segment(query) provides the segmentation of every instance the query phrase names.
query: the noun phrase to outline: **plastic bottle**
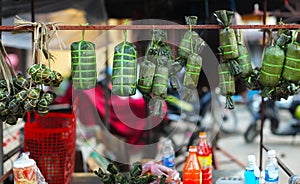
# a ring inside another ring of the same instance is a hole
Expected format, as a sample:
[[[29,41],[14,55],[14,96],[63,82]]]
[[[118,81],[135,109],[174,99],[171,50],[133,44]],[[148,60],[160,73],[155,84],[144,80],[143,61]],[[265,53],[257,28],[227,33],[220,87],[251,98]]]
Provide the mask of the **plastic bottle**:
[[[265,184],[278,184],[279,182],[279,169],[276,157],[276,151],[274,150],[269,150],[268,153],[268,158],[265,163]]]
[[[208,143],[207,139],[206,132],[201,132],[199,133],[198,148],[198,159],[200,164],[202,168],[202,183],[205,184],[212,184],[212,151],[209,144]]]
[[[259,180],[260,174],[259,168],[257,167],[256,162],[255,155],[248,155],[248,164],[245,169],[244,174],[245,184],[259,184]]]
[[[195,146],[190,146],[189,149],[189,154],[185,162],[182,175],[183,177],[183,184],[202,184],[202,169],[197,157],[197,147]]]
[[[175,169],[175,152],[173,147],[172,144],[171,140],[167,139],[164,143],[162,149],[162,165],[163,165],[169,168]]]

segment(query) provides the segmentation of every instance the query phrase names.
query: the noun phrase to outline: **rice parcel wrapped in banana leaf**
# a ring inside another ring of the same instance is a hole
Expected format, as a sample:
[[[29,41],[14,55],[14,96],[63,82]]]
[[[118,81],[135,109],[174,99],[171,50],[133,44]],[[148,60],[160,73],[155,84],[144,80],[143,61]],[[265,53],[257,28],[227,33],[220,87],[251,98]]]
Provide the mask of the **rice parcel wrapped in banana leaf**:
[[[215,16],[218,22],[223,28],[220,32],[219,34],[220,38],[220,42],[221,46],[219,47],[220,53],[222,56],[224,60],[228,61],[230,65],[230,69],[231,73],[235,76],[240,74],[241,72],[239,65],[236,60],[239,57],[238,48],[236,37],[234,30],[230,28],[230,26],[234,12],[225,10],[219,10],[214,12],[214,16]]]
[[[235,94],[235,86],[234,79],[230,72],[230,66],[228,62],[222,62],[219,66],[219,82],[220,94],[226,97],[226,103],[225,108],[230,109],[234,109],[234,104],[232,99],[231,98],[232,95]]]
[[[154,97],[153,102],[153,104],[150,104],[150,112],[153,116],[162,117],[162,113],[163,105],[162,100],[167,97],[168,81],[168,75],[169,75],[167,64],[168,60],[167,56],[163,55],[159,55],[158,59],[158,64],[155,71],[152,89],[152,93]]]
[[[157,55],[162,55],[166,57],[167,58],[166,65],[168,67],[169,73],[168,71],[170,82],[171,88],[174,90],[180,90],[181,88],[181,86],[176,74],[183,68],[183,66],[181,62],[183,62],[183,59],[175,60],[172,54],[170,46],[166,43],[164,42],[160,47],[159,54]]]
[[[196,88],[198,84],[200,72],[201,72],[202,64],[202,58],[199,54],[202,46],[201,40],[198,40],[198,42],[196,38],[196,42],[191,54],[188,56],[186,65],[186,69],[184,77],[183,85],[185,86],[183,97],[184,100],[188,102],[191,97],[192,93],[191,94],[191,90]]]
[[[134,44],[126,41],[126,31],[124,32],[125,38],[125,40],[116,46],[115,45],[114,52],[113,63],[112,84],[112,91],[115,95],[124,96],[130,96],[135,94],[136,93],[137,71],[137,53],[136,48]]]
[[[296,38],[293,41],[287,45],[286,49],[285,62],[282,74],[283,79],[290,82],[297,83],[300,81],[300,35],[298,31]]]
[[[266,88],[272,88],[276,87],[279,83],[285,59],[285,53],[284,49],[283,49],[276,44],[274,45],[270,45],[265,51],[263,58],[260,76],[259,80],[262,85]]]
[[[91,42],[83,40],[77,42],[73,42],[71,45],[71,66],[72,80],[74,89],[82,89],[80,90],[89,89],[95,87],[97,78],[96,64],[96,60],[95,45]]]
[[[166,42],[167,38],[167,32],[164,30],[152,30],[152,39],[150,44],[148,45],[146,53],[146,59],[147,59],[152,62],[156,65],[158,64],[157,62],[157,58],[159,54],[164,53],[169,53],[171,49],[170,48],[165,42]]]
[[[242,42],[241,37],[242,39],[241,34],[238,37],[238,48],[239,58],[238,56],[237,60],[241,69],[241,73],[240,76],[245,79],[246,78],[247,78],[251,75],[253,70],[252,65],[250,59],[249,53],[247,48]]]
[[[172,64],[168,66],[169,70],[169,77],[171,88],[175,90],[180,90],[181,88],[181,83],[178,78],[176,74],[182,69],[185,64],[186,66],[187,59],[185,58],[179,57],[175,59],[174,62],[170,63]]]
[[[158,63],[158,58],[161,54],[167,57],[166,67],[167,66],[169,70],[169,76],[170,82],[172,89],[180,89],[180,83],[176,75],[176,73],[180,71],[182,69],[183,65],[183,58],[179,58],[175,61],[173,56],[171,50],[170,46],[167,43],[167,32],[164,30],[153,30],[152,37],[152,41],[150,45],[148,46],[146,56],[147,54],[147,59],[154,63],[156,64],[154,65],[161,65],[159,64]]]
[[[198,33],[192,30],[192,25],[196,25],[197,23],[197,16],[187,16],[185,17],[186,23],[190,25],[190,29],[184,33],[184,35],[182,39],[181,40],[178,51],[178,55],[181,57],[186,58],[192,53],[192,49],[193,49],[195,43],[194,40],[195,38],[199,37]]]
[[[152,30],[152,39],[150,44],[148,45],[145,56],[145,60],[140,64],[139,76],[138,85],[138,89],[144,94],[146,94],[151,93],[154,76],[156,68],[157,60],[158,56],[161,51],[161,47],[163,46],[163,42],[166,41],[166,32],[165,32],[161,30]]]
[[[155,72],[156,66],[154,63],[146,59],[140,64],[139,76],[138,85],[138,89],[142,92],[140,93],[146,94],[151,92],[152,90],[152,85]]]

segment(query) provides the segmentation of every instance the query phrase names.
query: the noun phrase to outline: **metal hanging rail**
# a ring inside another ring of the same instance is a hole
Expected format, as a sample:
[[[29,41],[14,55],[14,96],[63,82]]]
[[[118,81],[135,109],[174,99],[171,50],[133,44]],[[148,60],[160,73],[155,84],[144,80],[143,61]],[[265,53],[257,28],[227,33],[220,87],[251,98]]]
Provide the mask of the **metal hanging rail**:
[[[179,30],[190,29],[189,25],[177,25],[173,24],[175,25],[90,25],[86,26],[74,25],[57,25],[58,30],[149,30],[153,29],[172,30]],[[283,25],[231,25],[230,28],[235,29],[289,29],[300,29],[300,24],[285,24]],[[14,26],[0,26],[0,31],[8,31],[25,30],[29,30],[29,31],[33,29],[33,26],[26,26],[17,28]],[[195,25],[191,27],[193,28],[191,29],[222,29],[222,26],[218,25]],[[51,26],[48,27],[51,29]]]

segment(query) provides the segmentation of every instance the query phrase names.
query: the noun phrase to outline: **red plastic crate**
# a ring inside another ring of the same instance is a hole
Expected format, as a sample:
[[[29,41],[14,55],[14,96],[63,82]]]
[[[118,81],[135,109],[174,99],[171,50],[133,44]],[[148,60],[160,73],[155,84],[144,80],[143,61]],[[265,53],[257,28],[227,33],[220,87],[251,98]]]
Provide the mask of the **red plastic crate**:
[[[67,184],[71,179],[72,175],[74,171],[74,166],[76,146],[76,120],[74,114],[61,113],[55,112],[50,112],[44,116],[39,116],[36,112],[34,122],[30,122],[30,116],[24,127],[24,151],[30,151],[30,157],[36,161],[37,165],[41,171],[46,180],[50,184]]]

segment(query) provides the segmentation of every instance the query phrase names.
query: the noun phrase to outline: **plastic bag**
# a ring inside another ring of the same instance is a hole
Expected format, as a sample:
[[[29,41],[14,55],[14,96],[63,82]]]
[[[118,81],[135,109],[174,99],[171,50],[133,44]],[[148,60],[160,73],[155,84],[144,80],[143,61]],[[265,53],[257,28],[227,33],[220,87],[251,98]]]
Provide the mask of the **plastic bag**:
[[[164,175],[166,176],[165,181],[165,183],[171,184],[175,184],[180,183],[181,179],[180,180],[179,172],[177,171],[162,165],[154,162],[152,161],[146,162],[148,163],[143,164],[142,169],[142,174],[144,174],[148,172],[150,172],[150,173],[158,176],[158,179],[150,183],[153,184],[159,184],[161,179],[162,179]]]

